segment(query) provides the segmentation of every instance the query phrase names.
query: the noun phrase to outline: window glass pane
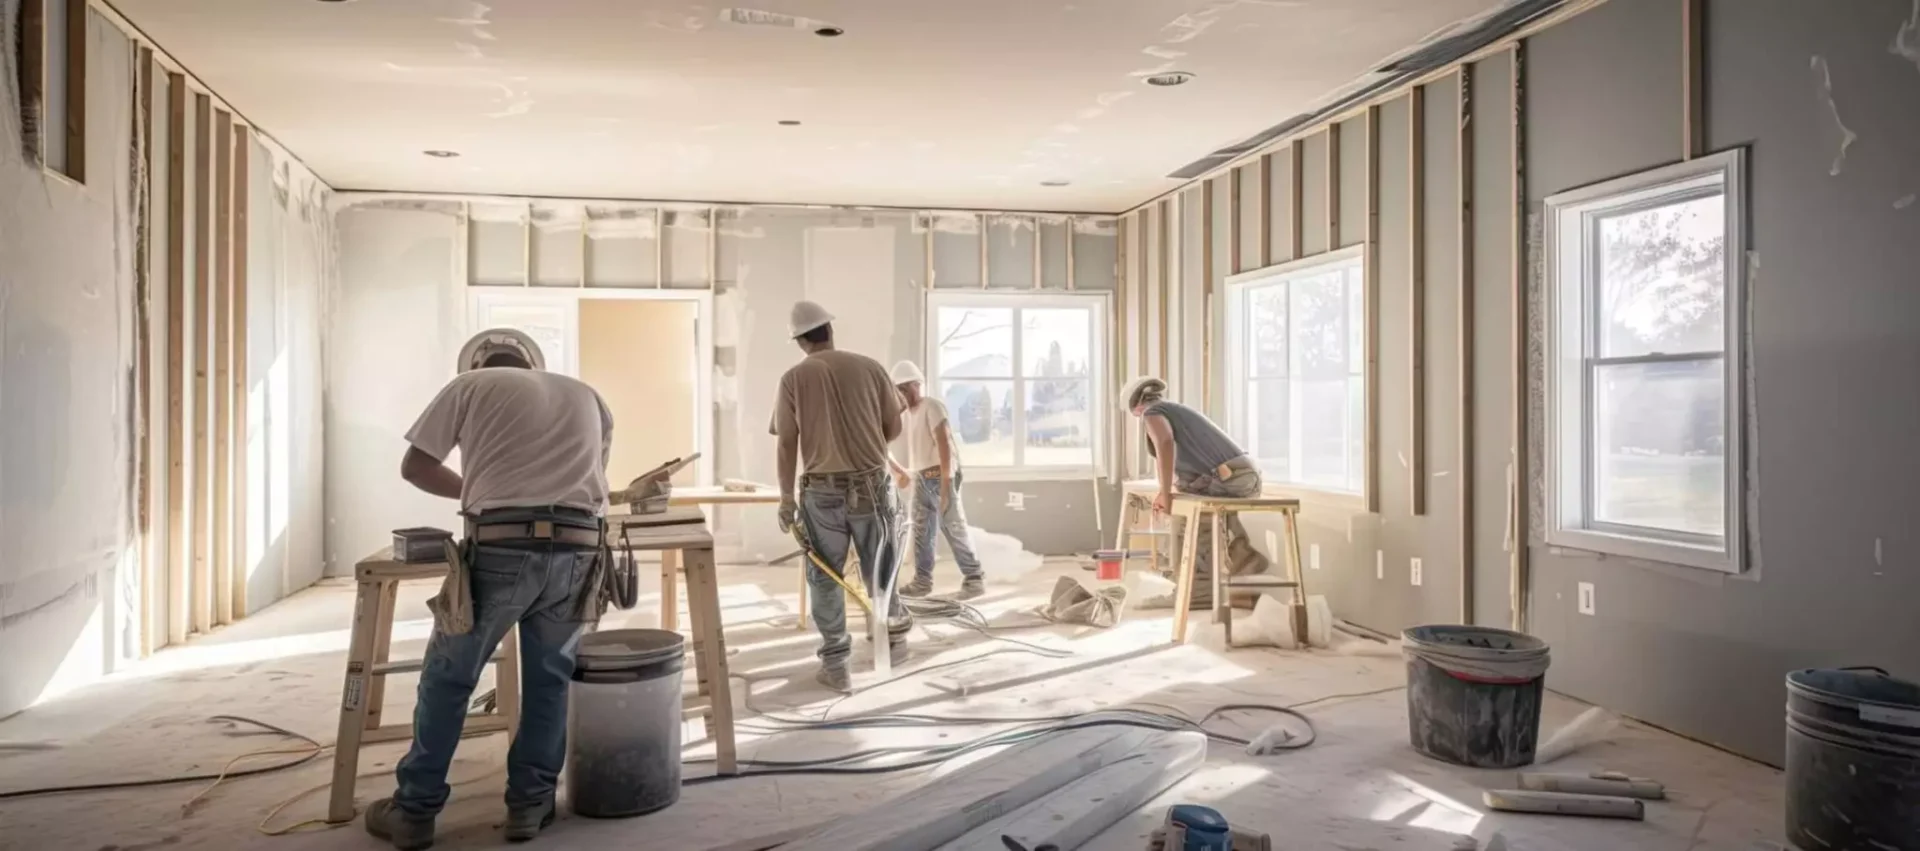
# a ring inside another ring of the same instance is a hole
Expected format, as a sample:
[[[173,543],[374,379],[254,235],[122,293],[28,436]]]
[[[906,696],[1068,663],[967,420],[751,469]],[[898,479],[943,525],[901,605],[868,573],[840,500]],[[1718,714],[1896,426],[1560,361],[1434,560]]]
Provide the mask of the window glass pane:
[[[942,307],[938,309],[936,326],[940,376],[950,378],[993,377],[1008,378],[1013,377],[1013,310],[1008,308]]]
[[[1249,289],[1246,294],[1246,339],[1251,355],[1247,362],[1251,365],[1250,378],[1285,376],[1287,369],[1288,324],[1287,309],[1287,284],[1280,283],[1259,286]]]
[[[1023,388],[1026,395],[1026,446],[1023,463],[1028,466],[1087,466],[1093,463],[1092,439],[1093,435],[1090,395],[1091,380],[1029,380]]]
[[[1348,372],[1349,349],[1347,335],[1348,309],[1342,270],[1337,268],[1331,271],[1300,278],[1289,285],[1290,307],[1290,338],[1292,355],[1290,377],[1309,380],[1344,379]]]
[[[1022,376],[1033,378],[1090,377],[1092,311],[1080,308],[1025,308],[1020,310],[1020,320],[1023,326],[1022,357],[1025,362]]]
[[[484,329],[505,327],[519,330],[531,337],[539,347],[548,369],[558,373],[568,374],[567,314],[575,308],[571,305],[486,304],[481,309],[481,324]]]
[[[952,437],[959,442],[965,463],[970,466],[1012,466],[1015,462],[1012,410],[1010,400],[1013,384],[1012,380],[942,380],[940,388],[940,397],[948,406]]]
[[[1350,469],[1356,466],[1360,456],[1353,454],[1349,435],[1356,427],[1350,414],[1349,377],[1343,376],[1295,381],[1296,403],[1300,406],[1299,435],[1302,469],[1291,479],[1297,483],[1338,490],[1350,490]]]
[[[1291,481],[1288,442],[1288,432],[1290,425],[1290,405],[1288,381],[1284,378],[1266,378],[1246,382],[1247,408],[1251,421],[1247,434],[1251,436],[1246,450],[1257,462],[1265,478],[1276,482]]]
[[[1346,284],[1347,308],[1347,365],[1349,374],[1357,375],[1363,373],[1365,361],[1365,331],[1366,327],[1364,282],[1358,265],[1349,269]]]
[[[1659,353],[1716,352],[1724,351],[1725,243],[1725,195],[1718,194],[1602,217],[1597,222],[1599,283],[1596,288],[1600,352],[1602,357],[1620,357]]]
[[[1598,522],[1715,536],[1724,535],[1726,462],[1724,361],[1717,357],[1691,361],[1601,366],[1594,370],[1594,469],[1596,473],[1593,519]]]

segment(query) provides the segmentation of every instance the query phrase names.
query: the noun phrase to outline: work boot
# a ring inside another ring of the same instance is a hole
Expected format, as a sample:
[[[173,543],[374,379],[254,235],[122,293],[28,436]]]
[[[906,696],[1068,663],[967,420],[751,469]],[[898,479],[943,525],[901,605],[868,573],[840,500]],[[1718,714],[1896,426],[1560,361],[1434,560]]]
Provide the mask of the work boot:
[[[889,659],[892,666],[902,666],[912,658],[912,652],[906,639],[902,636],[891,640],[889,646]]]
[[[983,577],[970,577],[963,580],[960,590],[953,598],[958,601],[965,601],[980,597],[985,594],[984,581]]]
[[[418,851],[432,847],[434,839],[434,819],[419,820],[410,817],[396,806],[391,798],[383,798],[375,801],[366,808],[364,819],[366,829],[372,836],[390,843],[396,848],[405,851]]]
[[[535,839],[541,831],[552,824],[556,816],[556,808],[554,802],[550,800],[543,803],[509,809],[508,816],[504,829],[505,838],[511,842],[523,842]]]
[[[917,577],[899,589],[900,595],[907,598],[926,598],[932,591],[932,581],[928,578]]]
[[[816,681],[830,690],[843,694],[852,693],[850,675],[846,666],[833,666],[823,665],[819,670],[816,676]]]

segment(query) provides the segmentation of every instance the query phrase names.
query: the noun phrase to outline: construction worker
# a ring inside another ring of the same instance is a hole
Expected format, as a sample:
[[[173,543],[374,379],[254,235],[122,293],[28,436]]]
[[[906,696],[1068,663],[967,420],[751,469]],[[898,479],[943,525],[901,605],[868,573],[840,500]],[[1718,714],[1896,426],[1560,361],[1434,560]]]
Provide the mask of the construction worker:
[[[947,540],[964,579],[956,600],[973,599],[985,593],[982,567],[973,550],[960,498],[961,472],[958,449],[953,443],[947,408],[943,400],[923,395],[924,375],[915,363],[902,360],[892,368],[891,378],[905,405],[902,440],[906,464],[889,457],[898,487],[909,490],[913,502],[912,529],[915,557],[915,577],[900,592],[904,597],[917,598],[931,594],[937,530]]]
[[[1158,491],[1152,503],[1155,514],[1169,514],[1175,490],[1182,493],[1241,498],[1259,496],[1263,480],[1256,463],[1221,429],[1199,410],[1165,399],[1167,385],[1160,379],[1141,375],[1128,383],[1121,394],[1131,415],[1141,418],[1147,435],[1149,455],[1154,458]],[[1229,575],[1241,575],[1265,571],[1267,558],[1254,548],[1237,516],[1230,516],[1224,531]],[[1199,531],[1191,606],[1212,607],[1212,537],[1210,524]],[[1184,521],[1173,518],[1173,554],[1183,553]]]
[[[600,589],[596,565],[608,492],[605,470],[611,444],[612,415],[598,393],[581,381],[545,371],[538,345],[519,331],[495,328],[475,336],[460,353],[458,374],[432,401],[405,437],[410,444],[401,465],[401,477],[426,493],[458,501],[467,520],[466,548],[452,569],[470,582],[430,602],[436,621],[424,657],[417,693],[412,746],[396,767],[397,792],[367,807],[366,830],[402,849],[424,849],[433,843],[435,818],[449,797],[447,776],[476,683],[503,637],[518,624],[522,678],[518,726],[507,757],[505,836],[514,842],[532,839],[554,819],[556,782],[564,760],[569,685],[584,624],[599,614],[593,603]],[[444,463],[456,446],[461,453],[461,473]]]
[[[891,659],[904,662],[909,621],[893,587],[899,557],[899,514],[888,478],[887,445],[901,433],[901,404],[885,368],[870,358],[834,348],[832,316],[818,304],[801,300],[792,307],[789,332],[807,357],[781,376],[771,430],[778,440],[779,522],[783,532],[792,531],[797,522],[802,543],[842,578],[850,546],[856,552],[874,609],[888,613]],[[851,650],[843,588],[817,566],[808,571],[812,618],[821,635],[819,682],[836,691],[850,691],[848,660]]]

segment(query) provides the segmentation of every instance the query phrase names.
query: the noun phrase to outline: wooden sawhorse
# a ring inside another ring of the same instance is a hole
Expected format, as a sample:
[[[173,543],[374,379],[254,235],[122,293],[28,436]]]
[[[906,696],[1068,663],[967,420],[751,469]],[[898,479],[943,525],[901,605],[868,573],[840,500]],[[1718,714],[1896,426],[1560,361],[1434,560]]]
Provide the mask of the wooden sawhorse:
[[[361,747],[367,744],[412,740],[413,722],[381,724],[387,675],[420,672],[423,660],[390,661],[389,656],[396,598],[400,581],[444,578],[449,567],[445,562],[404,563],[394,560],[390,546],[359,561],[355,569],[357,589],[341,703],[327,822],[349,822],[355,814],[353,803]],[[495,667],[496,690],[494,711],[469,714],[462,734],[469,736],[504,731],[512,734],[518,721],[520,672],[517,627],[510,629],[490,661]]]
[[[1175,493],[1171,515],[1182,519],[1188,532],[1181,544],[1181,551],[1175,554],[1176,583],[1173,641],[1180,644],[1186,641],[1192,587],[1196,566],[1199,523],[1203,516],[1212,515],[1219,521],[1211,524],[1213,562],[1212,569],[1214,622],[1223,624],[1227,646],[1232,647],[1232,590],[1291,589],[1290,599],[1296,640],[1306,645],[1306,598],[1301,571],[1301,559],[1297,520],[1300,504],[1298,499],[1271,497],[1232,498]],[[1273,513],[1283,515],[1285,576],[1262,575],[1234,577],[1227,575],[1223,520],[1228,516],[1251,513]],[[1149,480],[1129,481],[1122,484],[1122,516],[1116,546],[1126,546],[1139,517],[1150,517],[1157,484]]]

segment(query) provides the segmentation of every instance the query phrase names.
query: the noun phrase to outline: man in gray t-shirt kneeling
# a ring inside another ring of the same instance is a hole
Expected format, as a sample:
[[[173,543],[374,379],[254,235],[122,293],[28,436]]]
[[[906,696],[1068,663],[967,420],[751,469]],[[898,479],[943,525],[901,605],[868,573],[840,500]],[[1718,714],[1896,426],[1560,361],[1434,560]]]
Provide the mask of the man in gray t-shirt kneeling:
[[[1257,466],[1231,438],[1200,411],[1164,398],[1168,386],[1160,379],[1142,376],[1131,381],[1121,394],[1130,413],[1142,419],[1148,438],[1148,452],[1154,459],[1159,490],[1152,504],[1156,513],[1170,512],[1174,492],[1240,498],[1256,497],[1262,492],[1262,478]],[[1265,572],[1268,559],[1254,547],[1237,515],[1230,515],[1223,531],[1227,547],[1226,562],[1230,576]],[[1211,607],[1213,557],[1211,524],[1197,531],[1195,574],[1190,604],[1200,607]],[[1184,522],[1174,517],[1172,554],[1183,553]]]

